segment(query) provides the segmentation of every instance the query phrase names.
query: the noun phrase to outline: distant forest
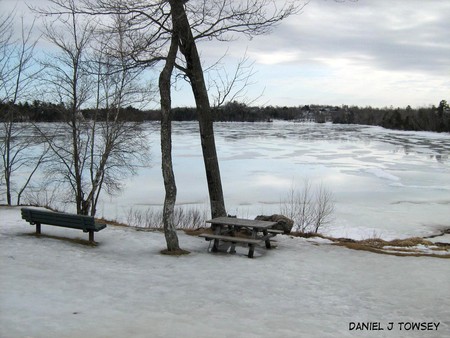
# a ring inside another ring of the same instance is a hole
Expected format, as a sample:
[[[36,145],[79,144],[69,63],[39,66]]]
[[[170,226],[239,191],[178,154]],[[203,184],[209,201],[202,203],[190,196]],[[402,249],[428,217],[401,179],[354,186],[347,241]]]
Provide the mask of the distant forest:
[[[386,107],[381,108],[350,106],[339,106],[309,105],[294,107],[269,106],[265,107],[253,107],[237,102],[231,102],[213,110],[214,121],[269,122],[275,120],[324,123],[376,125],[391,129],[421,131],[450,132],[450,109],[446,100],[442,100],[437,106],[414,108],[409,107],[403,108]],[[26,102],[17,104],[5,103],[0,103],[0,121],[7,121],[13,116],[14,121],[19,122],[29,121],[38,122],[57,122],[64,121],[64,117],[69,115],[66,107],[62,104],[57,104],[35,100],[31,103]],[[160,119],[160,110],[140,110],[129,106],[121,109],[120,118],[127,121],[156,121]],[[190,121],[197,120],[196,108],[173,108],[173,121]],[[106,110],[83,109],[81,113],[85,119],[91,119],[95,115],[97,119],[107,118],[108,114]]]

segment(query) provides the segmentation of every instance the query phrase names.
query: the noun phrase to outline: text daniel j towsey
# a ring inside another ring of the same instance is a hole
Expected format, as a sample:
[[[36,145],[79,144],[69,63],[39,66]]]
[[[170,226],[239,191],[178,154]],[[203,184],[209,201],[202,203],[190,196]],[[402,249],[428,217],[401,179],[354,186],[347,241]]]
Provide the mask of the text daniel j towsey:
[[[437,331],[441,322],[434,323],[436,322],[389,322],[383,325],[381,322],[349,322],[349,331],[355,330],[356,331],[360,330],[373,331],[394,330],[392,329],[403,331]]]

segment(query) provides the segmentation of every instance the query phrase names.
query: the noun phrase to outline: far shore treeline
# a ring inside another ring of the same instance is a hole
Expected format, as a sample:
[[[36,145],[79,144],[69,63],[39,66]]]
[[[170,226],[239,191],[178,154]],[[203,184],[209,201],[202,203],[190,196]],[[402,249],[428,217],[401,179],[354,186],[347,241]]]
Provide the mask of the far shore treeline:
[[[218,108],[213,109],[214,121],[264,122],[278,120],[325,123],[375,125],[391,129],[421,131],[450,132],[450,109],[446,100],[441,100],[437,106],[413,108],[409,106],[405,108],[386,107],[382,108],[350,106],[307,105],[294,107],[280,106],[253,107],[237,102],[230,102]],[[62,122],[69,113],[64,104],[57,104],[35,100],[34,101],[14,104],[10,103],[0,103],[0,121],[9,120],[13,114],[15,122]],[[121,118],[128,121],[160,121],[160,110],[142,110],[129,106],[122,109]],[[196,108],[187,107],[173,108],[173,121],[190,121],[197,120]],[[108,117],[107,110],[82,109],[82,116],[88,120],[95,115],[100,119]]]

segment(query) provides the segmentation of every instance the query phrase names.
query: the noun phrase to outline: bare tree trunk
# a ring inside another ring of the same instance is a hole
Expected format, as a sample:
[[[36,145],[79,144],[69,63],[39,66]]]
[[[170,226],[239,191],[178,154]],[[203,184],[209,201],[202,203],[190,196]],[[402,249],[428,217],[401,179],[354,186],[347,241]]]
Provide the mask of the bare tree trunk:
[[[12,131],[13,118],[11,120],[4,123],[5,127],[4,150],[2,154],[4,165],[4,175],[6,187],[7,205],[12,205],[11,188],[11,157],[10,159],[11,151],[11,142],[12,134],[11,129]]]
[[[76,117],[73,115],[71,124],[72,132],[72,141],[73,157],[72,159],[74,167],[75,183],[75,187],[76,187],[75,191],[77,214],[87,215],[87,211],[85,210],[85,206],[83,198],[82,179],[80,172],[80,163],[79,161],[80,157],[78,143],[78,134],[77,136],[78,130],[76,124]],[[71,114],[77,114],[74,109]]]
[[[171,127],[172,118],[171,103],[171,85],[170,81],[174,66],[178,49],[178,38],[175,33],[172,38],[169,52],[166,60],[166,64],[160,74],[159,81],[159,86],[161,102],[161,143],[162,165],[162,171],[165,189],[165,196],[163,212],[163,217],[164,231],[168,252],[180,251],[179,243],[174,222],[174,211],[177,191],[172,161],[172,150]]]
[[[205,168],[208,186],[211,210],[212,217],[226,216],[226,212],[221,180],[219,164],[216,150],[211,109],[199,54],[196,45],[186,13],[184,6],[185,1],[177,0],[169,0],[172,10],[172,18],[175,32],[179,35],[180,49],[186,60],[186,73],[189,78],[195,99],[199,122],[202,148]]]

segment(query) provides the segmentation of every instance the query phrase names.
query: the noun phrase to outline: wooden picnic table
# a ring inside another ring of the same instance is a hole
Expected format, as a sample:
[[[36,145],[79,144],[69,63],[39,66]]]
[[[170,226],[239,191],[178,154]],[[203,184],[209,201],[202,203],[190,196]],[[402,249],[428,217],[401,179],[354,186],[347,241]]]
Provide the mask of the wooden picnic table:
[[[267,249],[271,248],[270,238],[274,237],[277,233],[282,233],[282,231],[271,229],[278,222],[255,220],[227,217],[220,217],[209,220],[205,222],[210,223],[213,233],[203,233],[199,235],[207,240],[214,240],[212,251],[217,253],[220,241],[227,242],[231,242],[230,253],[235,253],[235,247],[236,243],[246,243],[249,247],[248,257],[253,259],[255,245],[265,242],[265,245]],[[240,237],[235,235],[243,229],[250,231],[250,237]]]

